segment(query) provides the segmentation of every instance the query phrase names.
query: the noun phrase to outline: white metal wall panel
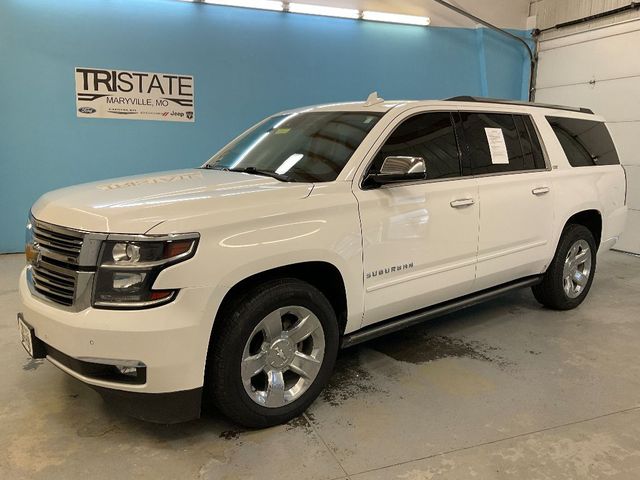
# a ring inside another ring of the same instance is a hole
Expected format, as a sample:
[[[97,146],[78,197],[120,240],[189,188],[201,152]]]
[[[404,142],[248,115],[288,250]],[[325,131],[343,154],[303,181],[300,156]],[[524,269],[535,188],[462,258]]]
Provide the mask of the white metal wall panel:
[[[627,201],[630,211],[627,226],[616,248],[640,254],[640,56],[636,47],[640,42],[640,21],[632,21],[557,38],[541,41],[539,47],[539,62],[535,97],[536,101],[588,107],[606,118],[627,173],[628,186]]]
[[[608,126],[616,142],[616,146],[624,165],[629,166],[640,166],[640,122],[619,122],[617,123],[609,123]]]
[[[552,86],[586,82],[594,80],[616,79],[640,74],[640,52],[634,47],[640,45],[640,22],[634,22],[637,30],[629,32],[628,27],[606,28],[600,30],[600,35],[577,34],[573,36],[546,42],[541,42],[539,50],[540,64],[536,81],[536,87],[540,90]],[[560,67],[560,71],[548,68],[541,68],[546,65],[552,65]],[[608,36],[607,31],[615,35]]]
[[[625,231],[616,245],[615,248],[619,250],[637,254],[640,254],[640,237],[637,232],[640,232],[640,211],[631,209],[630,208],[627,220]]]
[[[626,166],[625,169],[627,174],[627,178],[629,186],[633,185],[636,188],[628,188],[627,195],[627,202],[629,207],[640,212],[640,166],[635,165],[633,166]]]
[[[536,89],[536,101],[547,103],[553,98],[556,103],[586,107],[590,108],[596,113],[603,116],[610,125],[620,122],[631,122],[640,120],[640,75],[634,77],[612,80],[598,81],[594,84],[584,83],[540,89]]]

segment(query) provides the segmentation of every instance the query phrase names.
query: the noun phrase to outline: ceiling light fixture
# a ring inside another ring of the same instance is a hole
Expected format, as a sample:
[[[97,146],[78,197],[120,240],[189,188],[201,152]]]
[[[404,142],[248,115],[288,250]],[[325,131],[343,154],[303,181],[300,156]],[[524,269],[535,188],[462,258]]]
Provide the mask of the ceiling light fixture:
[[[277,11],[283,11],[283,4],[281,1],[267,0],[204,0],[204,3],[218,5],[230,6],[248,8]]]
[[[361,11],[356,9],[292,2],[292,3],[275,0],[181,0],[196,3],[203,3],[215,5],[238,7],[295,13],[312,15],[333,17],[400,24],[423,26],[427,26],[431,23],[429,17],[400,14],[372,11]]]
[[[360,18],[360,12],[355,9],[342,8],[308,4],[298,3],[289,3],[288,10],[289,12],[313,15],[334,17],[356,19]]]
[[[430,23],[430,18],[428,17],[415,16],[411,15],[395,14],[382,12],[368,11],[362,11],[362,19],[372,21],[403,24],[423,26],[428,26]]]

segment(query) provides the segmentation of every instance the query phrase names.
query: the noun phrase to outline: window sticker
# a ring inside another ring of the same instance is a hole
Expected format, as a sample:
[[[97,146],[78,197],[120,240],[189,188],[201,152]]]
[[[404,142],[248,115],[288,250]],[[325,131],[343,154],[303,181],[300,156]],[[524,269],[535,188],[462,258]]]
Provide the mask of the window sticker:
[[[492,164],[509,164],[509,159],[506,145],[502,129],[498,128],[484,128],[489,146]]]
[[[288,128],[278,128],[275,133],[277,135],[281,134],[285,134],[289,132],[292,129]]]

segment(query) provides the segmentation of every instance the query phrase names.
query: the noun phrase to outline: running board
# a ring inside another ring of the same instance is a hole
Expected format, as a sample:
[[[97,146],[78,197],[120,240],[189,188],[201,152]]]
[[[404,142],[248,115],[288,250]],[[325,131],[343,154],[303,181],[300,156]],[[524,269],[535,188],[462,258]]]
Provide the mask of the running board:
[[[475,305],[500,296],[510,291],[535,285],[542,281],[542,275],[528,277],[458,298],[454,300],[441,303],[433,306],[400,316],[369,326],[346,335],[342,339],[341,348],[347,348],[361,343],[432,319],[441,316]]]

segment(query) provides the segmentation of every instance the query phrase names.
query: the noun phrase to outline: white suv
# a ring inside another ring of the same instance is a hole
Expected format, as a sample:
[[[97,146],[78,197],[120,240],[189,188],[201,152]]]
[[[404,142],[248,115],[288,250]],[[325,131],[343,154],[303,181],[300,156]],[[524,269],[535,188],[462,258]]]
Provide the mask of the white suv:
[[[124,411],[150,421],[173,422],[198,417],[202,404],[212,404],[237,423],[253,427],[277,424],[302,413],[318,395],[330,376],[340,349],[521,287],[529,287],[544,306],[560,310],[578,307],[589,291],[596,268],[596,252],[611,248],[623,229],[626,215],[626,179],[603,119],[587,110],[459,97],[443,101],[385,101],[372,94],[366,102],[325,105],[294,110],[271,116],[238,137],[199,168],[85,184],[47,193],[33,206],[27,232],[27,265],[20,277],[22,312],[18,314],[22,342],[33,357],[47,358],[62,370],[90,385]]]

